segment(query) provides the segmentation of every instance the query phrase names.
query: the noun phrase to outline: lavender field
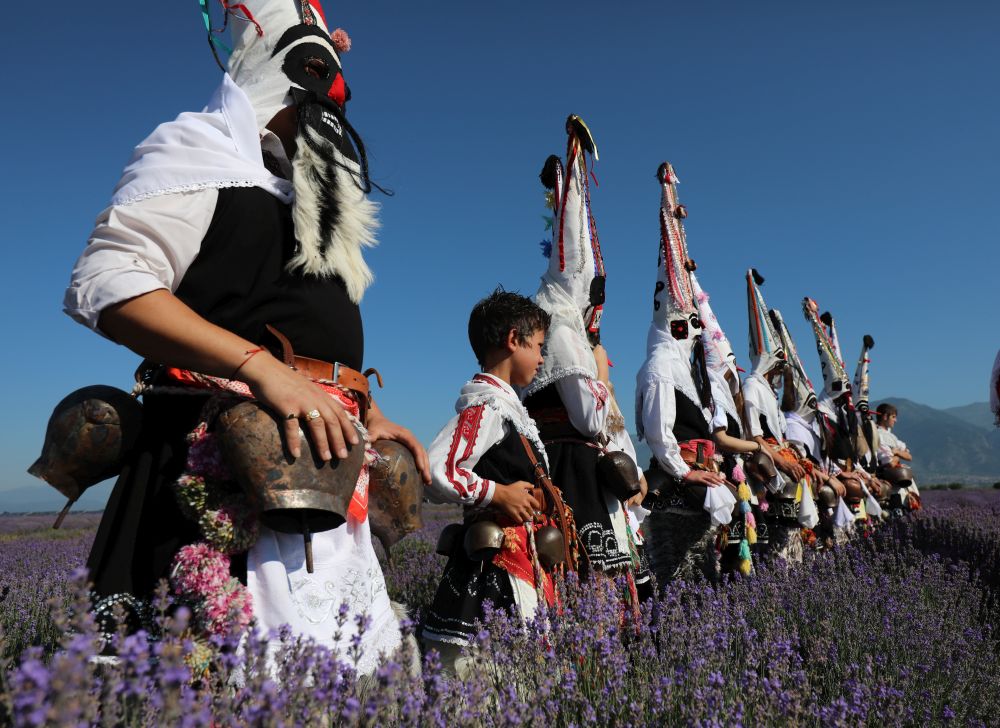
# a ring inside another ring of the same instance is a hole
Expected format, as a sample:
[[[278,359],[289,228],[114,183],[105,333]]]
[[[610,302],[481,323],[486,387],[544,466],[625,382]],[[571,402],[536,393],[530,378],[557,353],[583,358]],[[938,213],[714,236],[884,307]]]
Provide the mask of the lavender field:
[[[163,620],[164,639],[151,644],[141,636],[119,637],[117,664],[91,660],[98,647],[80,572],[97,519],[85,514],[68,519],[66,531],[51,533],[47,519],[30,522],[0,519],[0,725],[440,725],[658,725],[997,725],[1000,721],[1000,633],[994,623],[1000,599],[1000,491],[925,492],[925,509],[914,516],[882,525],[875,533],[793,568],[763,562],[752,578],[738,578],[719,587],[673,583],[656,603],[645,605],[640,622],[624,619],[614,601],[569,584],[563,609],[526,626],[501,614],[490,615],[479,637],[478,680],[459,682],[440,673],[434,654],[425,657],[421,673],[406,668],[418,657],[406,650],[390,659],[371,680],[357,680],[350,655],[333,655],[278,635],[253,635],[240,651],[234,638],[218,638],[215,651],[201,651],[186,637],[185,612]],[[385,566],[392,597],[409,605],[415,623],[432,597],[443,564],[432,545],[449,513],[435,510],[423,531],[399,544]],[[264,668],[268,639],[289,641],[273,670]]]

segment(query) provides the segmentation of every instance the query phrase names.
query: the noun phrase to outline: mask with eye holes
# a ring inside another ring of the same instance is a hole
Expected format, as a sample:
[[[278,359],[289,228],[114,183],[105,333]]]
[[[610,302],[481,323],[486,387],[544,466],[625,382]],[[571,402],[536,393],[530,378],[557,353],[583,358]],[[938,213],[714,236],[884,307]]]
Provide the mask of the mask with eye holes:
[[[245,0],[243,5],[255,22],[234,26],[234,47],[229,63],[229,73],[246,94],[254,108],[259,128],[263,129],[280,110],[293,104],[297,111],[296,150],[292,159],[292,183],[295,193],[292,211],[297,247],[287,266],[289,271],[310,276],[341,278],[351,299],[358,303],[373,277],[362,255],[362,249],[375,244],[377,205],[366,197],[371,188],[363,142],[346,118],[345,107],[351,95],[343,75],[337,48],[328,31],[319,0]],[[341,43],[342,50],[350,43]]]

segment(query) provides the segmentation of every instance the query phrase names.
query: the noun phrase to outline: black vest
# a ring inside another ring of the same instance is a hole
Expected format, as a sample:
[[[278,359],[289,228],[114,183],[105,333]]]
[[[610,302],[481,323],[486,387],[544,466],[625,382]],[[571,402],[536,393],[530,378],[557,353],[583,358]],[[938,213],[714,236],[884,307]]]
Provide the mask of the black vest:
[[[495,444],[486,451],[473,468],[473,472],[482,478],[488,479],[500,484],[508,484],[518,481],[526,481],[535,484],[534,469],[525,450],[519,434],[508,421],[507,426],[508,432],[504,439]],[[544,459],[529,439],[529,443],[537,460],[544,465]]]
[[[680,391],[675,389],[676,415],[673,430],[673,434],[678,442],[683,442],[694,439],[711,439],[710,427],[703,414],[701,408]]]
[[[285,266],[294,254],[297,244],[294,234],[290,207],[259,187],[221,189],[211,223],[197,255],[176,291],[176,296],[208,321],[256,343],[274,345],[274,340],[266,333],[265,325],[269,323],[289,338],[296,354],[330,362],[337,361],[359,370],[363,367],[364,338],[359,306],[350,300],[340,277],[318,277],[286,272]]]

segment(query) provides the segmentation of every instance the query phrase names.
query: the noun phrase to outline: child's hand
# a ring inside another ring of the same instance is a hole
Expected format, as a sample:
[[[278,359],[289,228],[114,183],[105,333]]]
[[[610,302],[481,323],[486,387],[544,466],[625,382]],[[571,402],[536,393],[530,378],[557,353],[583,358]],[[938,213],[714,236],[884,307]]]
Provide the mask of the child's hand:
[[[524,523],[532,520],[535,512],[539,510],[539,506],[531,493],[534,486],[526,481],[518,481],[510,484],[496,484],[492,502],[501,512],[519,523]]]

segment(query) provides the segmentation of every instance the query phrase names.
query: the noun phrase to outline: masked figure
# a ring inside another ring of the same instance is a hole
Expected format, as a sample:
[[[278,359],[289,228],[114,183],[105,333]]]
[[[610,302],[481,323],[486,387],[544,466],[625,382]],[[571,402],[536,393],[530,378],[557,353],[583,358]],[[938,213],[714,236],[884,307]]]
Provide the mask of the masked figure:
[[[836,540],[842,540],[853,524],[854,518],[844,502],[845,487],[836,477],[840,470],[829,456],[829,437],[824,427],[824,420],[817,411],[818,401],[812,384],[806,373],[792,338],[780,312],[773,308],[769,314],[782,343],[788,362],[785,372],[781,405],[786,421],[786,442],[795,449],[801,460],[811,464],[820,517],[819,532],[825,545],[830,545]]]
[[[589,130],[579,117],[569,116],[566,127],[568,138],[565,164],[557,157],[549,156],[540,175],[553,209],[551,246],[543,246],[550,263],[533,300],[552,316],[543,351],[544,362],[531,383],[522,391],[523,403],[538,426],[549,457],[551,477],[574,513],[581,553],[581,573],[627,574],[632,598],[636,598],[635,577],[640,565],[633,558],[627,515],[623,504],[608,481],[598,471],[598,462],[612,445],[607,436],[609,415],[612,409],[608,381],[608,362],[603,347],[589,341],[599,330],[604,300],[605,269],[590,200],[587,157],[597,158],[597,149]],[[637,483],[639,474],[633,462],[630,478]]]
[[[747,488],[728,528],[728,545],[723,552],[722,569],[727,572],[739,567],[744,573],[750,570],[749,555],[751,546],[757,551],[765,549],[769,542],[769,529],[757,495],[750,488],[754,475],[759,481],[762,471],[770,472],[775,466],[763,445],[749,438],[744,422],[742,384],[735,354],[712,308],[708,294],[703,291],[696,275],[692,272],[691,281],[703,327],[700,335],[704,350],[705,364],[710,381],[714,408],[711,426],[713,440],[721,454],[721,470],[734,485],[746,484]]]
[[[371,620],[371,629],[360,636],[360,671],[373,671],[379,655],[400,644],[400,632],[372,546],[367,508],[367,465],[362,470],[343,526],[312,535],[315,570],[307,569],[302,535],[257,528],[254,513],[227,512],[231,491],[213,492],[214,484],[232,484],[234,477],[213,438],[216,419],[205,403],[223,396],[256,400],[274,417],[292,457],[302,451],[300,429],[308,434],[317,462],[348,457],[346,445],[366,447],[353,423],[366,422],[371,442],[387,436],[407,444],[422,464],[427,457],[410,432],[388,421],[371,398],[362,368],[363,334],[359,303],[372,278],[361,251],[375,242],[376,220],[364,144],[345,116],[349,95],[339,55],[351,45],[343,30],[330,33],[319,0],[248,0],[226,11],[234,40],[227,73],[205,109],[162,124],[137,147],[75,268],[64,304],[68,315],[143,355],[144,421],[139,441],[111,496],[88,562],[101,617],[120,603],[139,624],[146,615],[144,600],[160,578],[171,576],[176,592],[184,592],[183,575],[208,553],[240,579],[228,584],[226,594],[184,594],[196,604],[239,592],[238,612],[243,623],[251,613],[264,630],[284,624],[324,645],[346,649],[356,627],[352,616],[335,641],[337,614],[342,603]],[[243,537],[226,541],[211,526],[216,516],[230,522]],[[189,495],[207,486],[208,501]],[[203,629],[223,630],[226,624],[201,625]]]
[[[771,319],[759,287],[765,280],[756,270],[749,270],[746,275],[748,306],[751,371],[743,383],[745,417],[750,436],[764,447],[772,457],[778,472],[764,484],[768,492],[768,517],[771,528],[771,550],[789,560],[800,560],[802,556],[801,529],[813,529],[818,521],[810,475],[811,465],[786,443],[786,421],[781,412],[776,392],[781,385],[787,358],[782,340]]]
[[[730,524],[736,500],[719,468],[711,425],[715,408],[701,335],[702,325],[691,273],[695,266],[689,257],[683,222],[688,213],[677,197],[677,177],[671,165],[665,162],[656,170],[661,192],[660,229],[652,321],[647,338],[647,357],[636,378],[636,420],[639,437],[647,442],[653,455],[647,476],[650,492],[645,502],[652,511],[644,525],[650,562],[659,582],[706,577],[714,582],[720,572],[719,550],[716,543],[717,530]]]
[[[829,444],[829,457],[841,470],[837,477],[847,488],[847,502],[851,509],[862,518],[866,515],[878,517],[881,513],[880,501],[887,504],[889,493],[888,486],[873,477],[874,467],[873,455],[862,431],[860,420],[853,401],[851,382],[842,359],[835,323],[829,312],[818,315],[819,308],[814,300],[807,298],[803,300],[803,315],[813,328],[823,379],[823,389],[819,397],[817,411]],[[867,497],[869,493],[874,496],[871,502]]]

